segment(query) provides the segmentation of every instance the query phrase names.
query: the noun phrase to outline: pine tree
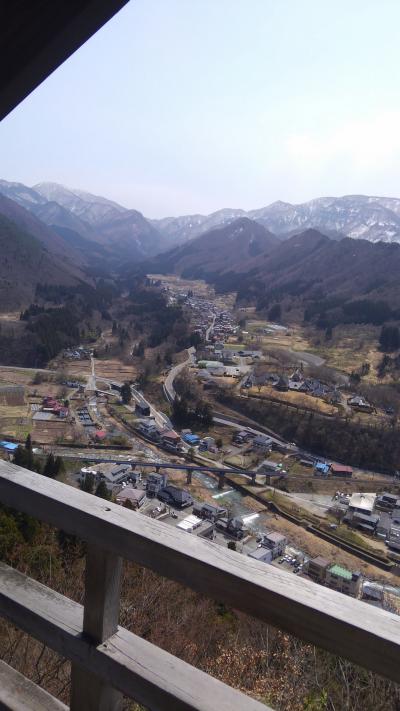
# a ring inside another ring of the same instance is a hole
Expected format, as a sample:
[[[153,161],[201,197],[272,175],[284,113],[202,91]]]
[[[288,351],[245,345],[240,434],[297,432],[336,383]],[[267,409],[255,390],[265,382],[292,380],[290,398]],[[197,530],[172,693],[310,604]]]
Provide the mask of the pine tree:
[[[89,493],[93,495],[95,482],[94,475],[90,472],[86,474],[84,479],[80,482],[79,488],[83,491]]]
[[[111,496],[110,492],[109,492],[104,480],[101,480],[97,486],[95,491],[95,495],[106,500],[110,500]]]
[[[121,397],[124,404],[129,404],[132,398],[132,394],[131,389],[129,383],[125,382],[121,388]]]
[[[63,460],[60,456],[55,457],[54,467],[55,477],[57,477],[65,471],[65,468]]]
[[[43,476],[45,476],[49,478],[55,478],[56,474],[56,471],[55,458],[52,452],[50,452],[47,458],[42,472]]]

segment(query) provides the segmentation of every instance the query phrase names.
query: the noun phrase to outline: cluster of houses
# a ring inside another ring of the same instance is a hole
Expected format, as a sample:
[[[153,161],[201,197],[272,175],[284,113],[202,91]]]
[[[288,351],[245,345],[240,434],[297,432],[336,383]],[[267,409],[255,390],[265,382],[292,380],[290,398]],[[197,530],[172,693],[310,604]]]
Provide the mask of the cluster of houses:
[[[400,551],[400,496],[388,493],[384,493],[377,495],[373,493],[355,493],[350,496],[346,496],[337,492],[332,505],[332,511],[350,527],[380,538],[384,540],[388,548],[393,551]]]
[[[287,538],[281,533],[272,531],[264,533],[260,536],[259,545],[255,550],[248,553],[249,557],[259,560],[266,563],[270,563],[274,560],[284,555],[287,544]]]
[[[42,420],[53,419],[53,415],[64,420],[69,416],[69,408],[63,403],[51,396],[44,396],[41,406],[37,405],[32,405],[33,413],[33,420]]]
[[[163,427],[155,422],[154,418],[149,417],[136,420],[135,428],[138,433],[146,439],[171,452],[175,453],[183,451],[185,444],[193,448],[198,448],[199,452],[209,451],[214,453],[218,451],[214,437],[206,436],[202,439],[190,429],[183,429],[180,434],[168,426]]]
[[[184,489],[169,483],[167,473],[151,472],[143,482],[140,473],[133,470],[130,464],[101,463],[81,469],[79,478],[81,482],[90,474],[97,485],[102,480],[115,497],[116,503],[138,510],[147,500],[156,499],[164,505],[164,509],[157,507],[154,511],[161,516],[167,511],[166,507],[180,510],[191,509],[190,513],[178,522],[177,527],[188,532],[199,529],[202,537],[213,538],[216,532],[222,533],[224,537],[236,541],[243,541],[248,538],[249,532],[242,517],[229,515],[228,510],[216,503],[194,501],[190,493]],[[359,597],[363,580],[360,572],[353,572],[320,556],[309,559],[301,558],[304,562],[300,564],[285,553],[288,542],[286,536],[276,531],[262,531],[257,539],[258,547],[246,553],[250,558],[269,564],[275,561],[281,563],[287,560],[295,565],[294,572],[305,574],[315,582],[354,597]],[[386,493],[379,497],[369,494],[355,494],[348,500],[347,509],[353,515],[367,515],[366,510],[371,512],[377,507],[384,507],[385,513],[400,511],[400,507],[393,504],[400,504],[400,500]],[[400,522],[400,514],[396,513],[395,518]]]
[[[201,297],[194,295],[188,295],[185,300],[185,305],[191,309],[191,320],[193,331],[198,334],[204,339],[215,312],[214,304],[210,301]]]
[[[314,397],[324,399],[333,404],[338,404],[342,401],[339,389],[335,386],[324,383],[317,379],[305,377],[304,373],[299,368],[289,376],[272,373],[250,374],[243,386],[247,388],[254,387],[270,386],[281,392],[295,391],[310,395]]]
[[[224,364],[223,362],[212,360],[197,360],[197,366],[199,369],[197,376],[201,381],[207,380],[211,377],[228,377],[239,378],[241,374],[241,369],[237,366]]]
[[[304,568],[304,572],[315,582],[326,586],[338,591],[357,598],[359,595],[362,583],[362,576],[360,572],[354,572],[350,571],[344,567],[337,564],[333,564],[322,556],[318,556],[307,561]]]
[[[69,360],[85,360],[90,359],[91,355],[91,350],[82,346],[77,346],[79,347],[68,349],[63,350],[63,357]]]
[[[358,395],[354,395],[347,399],[347,403],[350,407],[356,411],[368,413],[376,412],[376,408],[367,401],[366,401],[364,397]]]
[[[181,451],[182,447],[181,437],[172,428],[162,427],[156,423],[154,419],[149,417],[136,420],[135,427],[138,433],[146,439],[164,448],[168,451],[175,452]]]
[[[211,335],[211,340],[215,342],[216,341],[224,341],[230,336],[236,335],[239,329],[232,316],[229,311],[220,311],[216,316]]]
[[[84,482],[88,476],[93,477],[94,484],[96,485],[103,481],[107,487],[109,492],[116,494],[122,489],[124,484],[128,482],[135,485],[140,481],[140,474],[134,471],[130,464],[125,463],[117,464],[109,462],[105,462],[95,464],[91,466],[85,466],[81,468],[78,478],[79,483]]]
[[[267,563],[271,563],[280,557],[279,563],[287,560],[295,565],[294,572],[300,572],[306,575],[315,582],[348,595],[355,597],[359,596],[362,583],[362,576],[360,572],[353,572],[320,556],[311,559],[307,559],[301,564],[296,560],[287,555],[282,561],[282,556],[285,556],[287,542],[287,538],[281,533],[272,531],[270,532],[262,533],[259,539],[259,547],[247,554],[252,558]]]

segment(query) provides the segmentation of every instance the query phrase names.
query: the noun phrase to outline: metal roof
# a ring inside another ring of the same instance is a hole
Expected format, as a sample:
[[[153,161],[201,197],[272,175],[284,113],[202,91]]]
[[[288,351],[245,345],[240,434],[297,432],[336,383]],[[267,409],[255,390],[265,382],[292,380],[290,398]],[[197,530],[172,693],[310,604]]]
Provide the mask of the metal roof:
[[[347,580],[352,580],[352,573],[346,569],[336,564],[329,569],[330,573],[337,576]]]

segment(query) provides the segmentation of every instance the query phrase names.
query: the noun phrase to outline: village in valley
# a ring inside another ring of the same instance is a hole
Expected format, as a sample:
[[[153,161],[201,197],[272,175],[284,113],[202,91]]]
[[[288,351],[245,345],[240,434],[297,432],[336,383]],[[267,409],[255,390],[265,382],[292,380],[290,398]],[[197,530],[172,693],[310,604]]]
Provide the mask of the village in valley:
[[[358,390],[355,372],[370,375],[361,353],[356,368],[340,368],[327,362],[298,326],[282,325],[278,319],[261,321],[251,309],[236,309],[233,295],[218,296],[205,282],[152,275],[148,285],[162,294],[169,305],[183,307],[194,335],[194,344],[146,383],[141,383],[136,362],[105,355],[113,337],[112,331],[101,333],[96,342],[67,348],[45,369],[0,367],[1,456],[11,459],[29,434],[35,456],[46,457],[50,452],[64,460],[66,482],[92,492],[101,487],[105,496],[121,505],[176,527],[184,536],[190,534],[231,549],[267,565],[280,566],[320,584],[392,611],[400,611],[400,588],[397,583],[400,567],[400,479],[398,473],[348,465],[338,450],[336,457],[317,455],[258,421],[256,407],[250,416],[252,403],[286,408],[305,421],[316,414],[326,420],[389,422],[396,414],[391,402],[373,403]],[[201,403],[191,421],[184,422],[177,406],[189,401]],[[229,404],[234,397],[245,409],[235,413]],[[374,354],[368,353],[369,362],[374,362]]]

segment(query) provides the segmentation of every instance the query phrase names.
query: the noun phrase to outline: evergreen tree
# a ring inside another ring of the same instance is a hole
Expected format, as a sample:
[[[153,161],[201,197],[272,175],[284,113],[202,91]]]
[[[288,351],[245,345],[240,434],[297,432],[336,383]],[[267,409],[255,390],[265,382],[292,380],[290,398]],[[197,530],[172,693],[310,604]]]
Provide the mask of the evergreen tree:
[[[31,436],[32,435],[28,434],[25,441],[25,449],[29,451],[32,451],[32,445]]]
[[[56,476],[57,472],[56,465],[56,461],[54,456],[52,452],[50,452],[47,458],[42,472],[43,476],[54,479]]]
[[[272,321],[279,321],[281,318],[281,305],[279,304],[274,304],[276,305],[272,306],[268,313],[268,319]]]
[[[19,445],[16,451],[15,451],[13,460],[15,464],[24,468],[28,469],[32,471],[38,471],[38,463],[35,459],[31,450]]]
[[[106,500],[110,500],[111,496],[111,495],[104,481],[105,480],[101,480],[97,486],[95,491],[95,495]]]
[[[122,387],[121,390],[121,397],[124,404],[128,404],[131,402],[132,396],[131,388],[129,383],[125,382]]]
[[[55,477],[57,477],[65,471],[65,468],[63,460],[60,456],[55,457],[54,467]]]
[[[79,487],[82,491],[92,494],[93,495],[95,482],[94,475],[90,472],[86,474],[84,479],[80,482]]]
[[[383,326],[381,332],[379,341],[381,348],[384,352],[389,352],[397,350],[400,348],[400,332],[398,326]]]

